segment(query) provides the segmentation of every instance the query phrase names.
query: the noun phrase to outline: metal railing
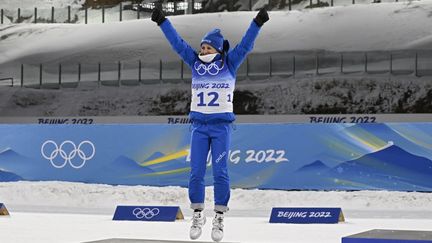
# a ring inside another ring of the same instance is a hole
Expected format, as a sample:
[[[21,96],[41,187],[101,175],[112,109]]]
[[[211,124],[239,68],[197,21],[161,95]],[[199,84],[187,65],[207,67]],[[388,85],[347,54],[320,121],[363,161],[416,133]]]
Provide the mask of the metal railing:
[[[4,85],[2,84],[7,82],[4,81],[10,81],[10,86],[13,87],[14,85],[14,79],[10,77],[8,78],[0,78],[0,85]]]
[[[282,80],[289,79],[300,79],[310,77],[326,77],[355,76],[359,77],[374,76],[380,76],[390,77],[400,75],[410,75],[414,77],[432,76],[432,51],[419,51],[381,51],[359,52],[312,52],[308,51],[300,52],[286,52],[267,54],[251,54],[240,67],[237,72],[237,81],[242,82],[254,82],[254,80],[264,80],[275,77]],[[12,77],[12,87],[14,84],[13,79],[18,80],[21,87],[28,87],[45,88],[76,87],[82,82],[93,82],[99,86],[104,85],[115,86],[149,84],[180,83],[189,83],[191,79],[191,72],[181,60],[151,62],[140,60],[134,61],[127,61],[88,63],[29,64],[21,64],[19,70],[2,70],[2,72]]]
[[[133,11],[131,5],[125,5],[121,3],[117,5],[101,5],[96,8],[80,7],[55,8],[43,9],[35,7],[32,9],[0,9],[0,24],[23,23],[103,23],[145,18],[149,17],[151,10],[156,6],[151,6],[144,8],[140,8]],[[339,5],[388,2],[421,1],[419,0],[291,0],[269,1],[265,4],[255,5],[259,0],[249,0],[242,3],[231,1],[209,0],[201,0],[203,1],[192,0],[190,4],[186,2],[168,2],[161,5],[167,15],[193,14],[207,12],[238,11],[252,11],[264,7],[270,10],[286,9],[291,10],[301,8],[330,7]]]

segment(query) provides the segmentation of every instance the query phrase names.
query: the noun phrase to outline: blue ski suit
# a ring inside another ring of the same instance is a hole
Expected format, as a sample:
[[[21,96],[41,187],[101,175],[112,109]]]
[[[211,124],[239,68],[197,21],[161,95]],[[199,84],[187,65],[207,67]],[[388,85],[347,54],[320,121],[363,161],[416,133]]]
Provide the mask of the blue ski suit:
[[[237,70],[248,54],[252,49],[259,32],[260,28],[253,20],[239,44],[232,49],[220,55],[209,63],[202,62],[198,57],[198,53],[187,44],[178,34],[168,19],[159,26],[172,47],[192,70],[192,93],[191,110],[189,116],[192,122],[191,141],[191,171],[189,185],[189,198],[191,202],[191,208],[200,210],[204,209],[205,191],[204,179],[208,154],[211,151],[214,186],[215,211],[227,212],[230,195],[229,177],[227,167],[231,137],[231,123],[236,119],[233,110],[233,99]]]

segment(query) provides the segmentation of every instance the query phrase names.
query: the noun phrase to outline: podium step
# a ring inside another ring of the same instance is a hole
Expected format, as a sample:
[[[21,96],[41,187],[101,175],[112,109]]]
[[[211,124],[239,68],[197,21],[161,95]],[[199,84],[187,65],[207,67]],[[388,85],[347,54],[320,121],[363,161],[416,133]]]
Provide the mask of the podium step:
[[[96,241],[82,242],[85,243],[188,243],[192,242],[197,243],[215,243],[212,241],[186,241],[165,240],[145,239],[134,239],[116,238],[112,238],[110,239],[100,240]],[[240,243],[238,242],[223,242],[226,243]]]
[[[376,229],[372,230],[353,235],[344,237],[342,239],[342,243],[432,243],[432,231],[418,231],[396,230],[387,230]]]

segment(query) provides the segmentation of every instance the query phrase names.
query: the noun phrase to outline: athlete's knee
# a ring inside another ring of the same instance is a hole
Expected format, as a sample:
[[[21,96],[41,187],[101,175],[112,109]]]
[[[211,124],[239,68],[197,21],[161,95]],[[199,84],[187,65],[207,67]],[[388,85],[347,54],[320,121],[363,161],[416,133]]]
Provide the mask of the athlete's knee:
[[[204,181],[205,173],[206,172],[198,172],[196,173],[191,173],[190,178],[191,181],[194,181],[199,182]]]
[[[228,173],[219,173],[215,175],[213,175],[214,181],[216,183],[220,183],[225,184],[229,182],[229,178]]]

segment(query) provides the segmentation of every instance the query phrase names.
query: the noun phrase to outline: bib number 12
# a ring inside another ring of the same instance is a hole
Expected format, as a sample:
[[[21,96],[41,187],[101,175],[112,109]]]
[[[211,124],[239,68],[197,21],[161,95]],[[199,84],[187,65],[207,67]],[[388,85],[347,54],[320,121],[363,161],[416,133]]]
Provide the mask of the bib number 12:
[[[219,94],[216,92],[210,92],[206,95],[211,99],[209,103],[207,104],[205,103],[204,98],[204,92],[199,92],[197,96],[199,97],[199,104],[198,102],[197,106],[219,106],[219,103],[217,103],[218,97],[219,99]]]

